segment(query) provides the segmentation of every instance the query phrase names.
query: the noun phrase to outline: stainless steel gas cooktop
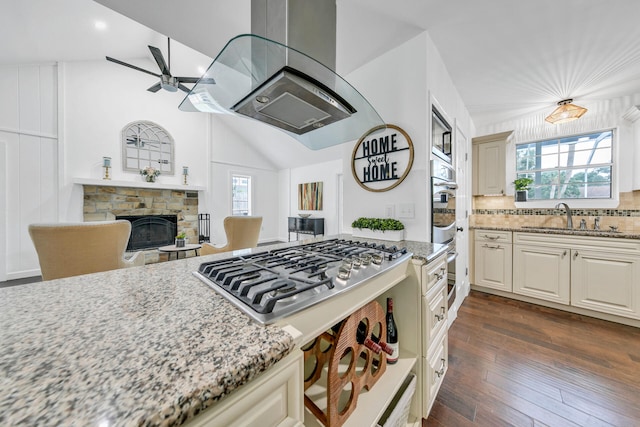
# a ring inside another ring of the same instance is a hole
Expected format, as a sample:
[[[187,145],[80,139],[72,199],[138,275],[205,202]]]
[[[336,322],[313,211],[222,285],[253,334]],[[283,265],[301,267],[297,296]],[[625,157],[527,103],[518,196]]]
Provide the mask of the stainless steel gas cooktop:
[[[262,324],[268,324],[318,303],[347,290],[364,283],[370,279],[408,260],[413,255],[404,248],[348,240],[332,239],[307,244],[202,263],[194,274],[204,282],[252,318]]]

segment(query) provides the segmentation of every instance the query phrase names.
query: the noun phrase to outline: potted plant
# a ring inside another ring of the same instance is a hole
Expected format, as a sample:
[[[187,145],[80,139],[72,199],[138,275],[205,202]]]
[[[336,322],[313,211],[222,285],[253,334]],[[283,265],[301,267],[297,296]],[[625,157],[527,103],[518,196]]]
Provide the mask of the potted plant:
[[[404,240],[404,225],[399,220],[388,218],[370,218],[362,217],[352,222],[353,234],[354,237],[361,237],[384,240],[395,241],[400,241]]]
[[[185,232],[181,232],[176,236],[175,243],[176,247],[185,247],[186,241],[186,234]]]
[[[533,179],[526,177],[522,177],[517,179],[513,182],[515,186],[515,202],[527,202],[527,191],[529,187],[534,181]]]

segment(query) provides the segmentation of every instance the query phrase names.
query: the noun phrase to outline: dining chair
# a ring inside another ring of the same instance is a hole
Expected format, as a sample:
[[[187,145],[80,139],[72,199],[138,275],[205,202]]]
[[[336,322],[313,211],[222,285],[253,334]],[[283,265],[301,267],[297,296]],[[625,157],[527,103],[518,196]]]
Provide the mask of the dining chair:
[[[215,254],[225,252],[241,249],[257,247],[262,221],[262,217],[258,216],[228,216],[223,221],[227,241],[226,245],[221,247],[217,247],[207,242],[203,243],[200,252],[201,255]]]
[[[29,233],[34,244],[38,257],[43,281],[128,267],[144,265],[144,256],[143,252],[136,252],[130,259],[125,259],[125,252],[131,231],[131,225],[129,221],[124,220],[104,221],[73,223],[42,223],[29,225]]]

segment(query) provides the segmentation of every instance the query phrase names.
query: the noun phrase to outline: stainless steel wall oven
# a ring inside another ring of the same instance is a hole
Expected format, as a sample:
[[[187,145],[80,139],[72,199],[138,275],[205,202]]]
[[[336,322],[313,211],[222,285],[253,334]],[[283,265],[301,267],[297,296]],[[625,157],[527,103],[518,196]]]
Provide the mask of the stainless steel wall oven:
[[[448,269],[449,273],[448,277],[450,294],[449,299],[450,303],[455,297],[455,260],[457,255],[455,239],[456,235],[456,191],[458,186],[455,180],[455,171],[452,165],[448,162],[438,157],[434,157],[431,163],[431,221],[432,227],[431,242],[448,245]]]

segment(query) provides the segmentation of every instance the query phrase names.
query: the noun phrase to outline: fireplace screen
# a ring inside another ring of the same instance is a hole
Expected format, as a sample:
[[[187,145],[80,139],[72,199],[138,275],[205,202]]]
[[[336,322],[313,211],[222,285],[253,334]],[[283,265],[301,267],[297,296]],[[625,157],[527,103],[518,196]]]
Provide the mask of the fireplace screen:
[[[116,219],[130,220],[132,229],[130,238],[127,247],[127,251],[132,251],[151,248],[156,248],[167,245],[173,244],[177,231],[177,215],[153,215],[151,216],[117,216]]]

